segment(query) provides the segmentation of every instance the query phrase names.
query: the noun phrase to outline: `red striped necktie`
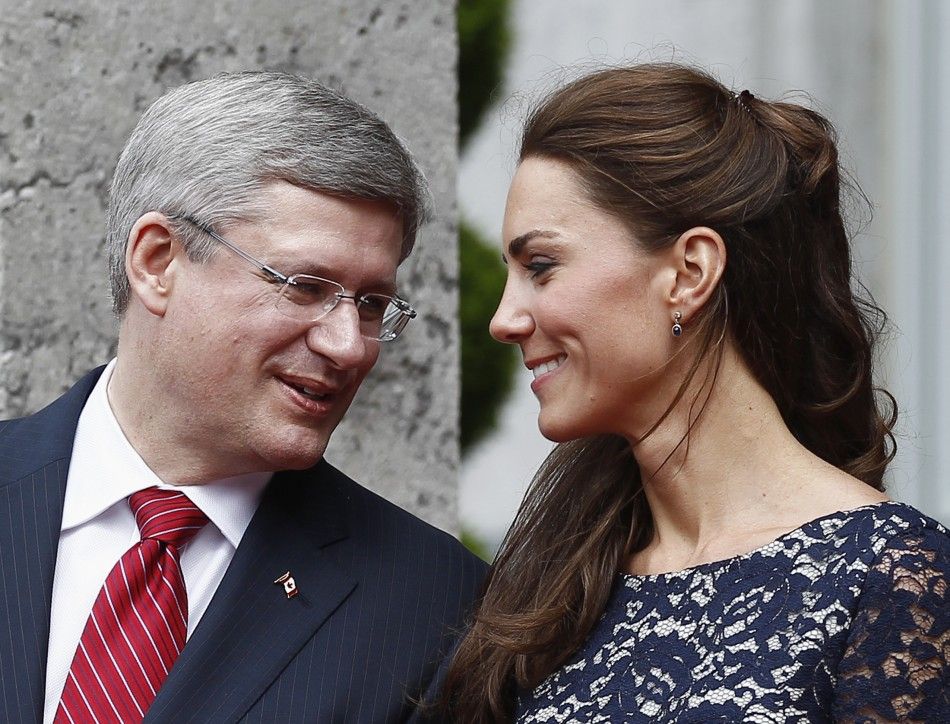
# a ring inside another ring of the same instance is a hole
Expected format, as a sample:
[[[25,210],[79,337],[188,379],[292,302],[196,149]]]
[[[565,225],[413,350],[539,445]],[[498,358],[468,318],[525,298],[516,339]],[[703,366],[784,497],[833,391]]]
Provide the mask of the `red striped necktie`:
[[[207,521],[207,517],[182,493],[153,487],[130,495],[129,503],[141,534],[141,541],[130,548],[110,572],[94,604],[73,659],[55,718],[56,724],[67,722],[141,722],[186,642],[188,602],[179,562],[179,551]]]

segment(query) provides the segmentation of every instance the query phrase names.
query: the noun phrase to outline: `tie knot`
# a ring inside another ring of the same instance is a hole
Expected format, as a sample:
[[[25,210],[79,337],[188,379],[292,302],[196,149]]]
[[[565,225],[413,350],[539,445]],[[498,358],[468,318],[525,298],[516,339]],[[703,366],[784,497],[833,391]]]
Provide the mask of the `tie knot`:
[[[154,539],[181,549],[208,520],[204,513],[181,492],[152,487],[132,494],[129,499],[129,505],[135,517],[142,539]]]

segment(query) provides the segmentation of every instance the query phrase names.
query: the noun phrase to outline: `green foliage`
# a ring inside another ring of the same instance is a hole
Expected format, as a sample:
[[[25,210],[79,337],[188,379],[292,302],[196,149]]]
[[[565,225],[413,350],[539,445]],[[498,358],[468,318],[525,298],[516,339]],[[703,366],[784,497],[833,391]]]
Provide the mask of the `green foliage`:
[[[461,446],[463,455],[494,428],[499,410],[512,386],[517,359],[512,348],[496,343],[488,334],[488,326],[504,287],[505,270],[497,250],[479,238],[476,231],[463,222],[460,229],[460,275],[461,371]],[[457,15],[459,46],[459,90],[460,146],[465,144],[500,91],[512,36],[508,22],[510,0],[458,0]]]
[[[493,557],[488,546],[471,531],[467,529],[463,528],[460,533],[459,540],[469,551],[481,559],[486,562],[491,563]]]
[[[506,272],[497,249],[480,239],[476,231],[463,222],[460,228],[459,240],[461,277],[460,283],[461,371],[461,446],[463,454],[494,428],[498,411],[513,386],[514,374],[518,360],[513,347],[496,342],[489,334],[488,325],[502,294]]]
[[[458,0],[457,19],[459,43],[459,110],[460,142],[463,146],[478,125],[482,116],[494,100],[493,95],[500,91],[506,62],[511,43],[511,33],[508,21],[510,0]]]

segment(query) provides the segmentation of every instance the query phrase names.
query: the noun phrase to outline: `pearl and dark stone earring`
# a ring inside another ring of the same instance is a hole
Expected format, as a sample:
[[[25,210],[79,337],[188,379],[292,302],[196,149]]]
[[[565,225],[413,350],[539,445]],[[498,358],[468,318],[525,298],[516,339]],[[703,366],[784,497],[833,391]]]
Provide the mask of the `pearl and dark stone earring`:
[[[681,323],[682,316],[681,312],[677,311],[673,314],[674,323],[672,327],[672,335],[676,337],[681,336],[683,329]]]

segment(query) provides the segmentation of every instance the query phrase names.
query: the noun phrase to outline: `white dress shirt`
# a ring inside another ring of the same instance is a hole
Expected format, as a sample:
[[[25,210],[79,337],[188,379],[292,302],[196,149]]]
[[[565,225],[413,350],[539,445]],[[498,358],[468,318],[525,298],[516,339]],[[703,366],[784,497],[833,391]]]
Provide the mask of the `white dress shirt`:
[[[45,697],[44,724],[52,723],[72,660],[93,605],[109,572],[122,555],[141,538],[126,498],[134,492],[153,486],[181,491],[207,515],[209,521],[181,551],[181,566],[188,598],[188,637],[192,634],[220,582],[253,515],[271,473],[254,473],[198,485],[174,486],[163,481],[148,467],[122,432],[109,403],[107,389],[116,360],[111,362],[100,377],[79,417],[67,479],[64,508],[53,586]]]

